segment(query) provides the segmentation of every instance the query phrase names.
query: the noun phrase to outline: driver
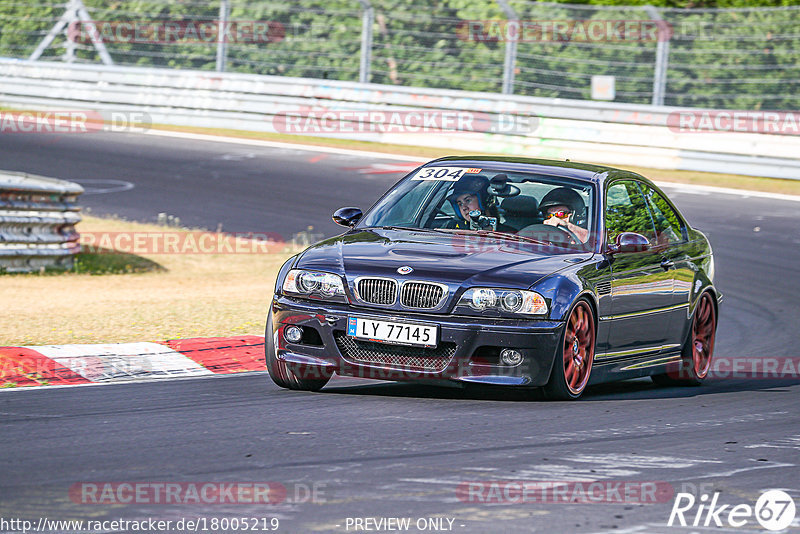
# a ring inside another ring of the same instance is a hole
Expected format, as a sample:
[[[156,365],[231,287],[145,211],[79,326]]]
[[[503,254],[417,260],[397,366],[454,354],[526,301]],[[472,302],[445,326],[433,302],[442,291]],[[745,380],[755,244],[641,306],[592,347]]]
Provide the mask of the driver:
[[[494,202],[494,198],[489,192],[489,179],[484,176],[463,176],[454,186],[452,193],[447,197],[453,208],[455,215],[455,219],[448,228],[461,229],[471,229],[469,213],[475,210],[480,210],[482,215],[498,219],[497,231],[511,233],[516,230],[499,222],[499,214]]]
[[[544,224],[565,229],[575,236],[582,243],[586,243],[589,236],[589,230],[576,223],[585,218],[585,204],[580,195],[572,189],[567,187],[559,187],[548,192],[543,198],[539,205],[544,218]]]

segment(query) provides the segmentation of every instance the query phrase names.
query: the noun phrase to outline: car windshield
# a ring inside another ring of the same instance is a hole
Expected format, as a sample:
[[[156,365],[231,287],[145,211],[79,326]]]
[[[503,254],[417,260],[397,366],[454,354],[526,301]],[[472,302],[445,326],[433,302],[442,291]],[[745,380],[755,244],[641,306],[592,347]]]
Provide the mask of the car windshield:
[[[399,183],[380,200],[358,224],[358,228],[377,227],[397,227],[478,234],[490,237],[537,242],[569,248],[586,249],[591,246],[594,233],[594,189],[592,184],[554,176],[486,169],[436,166],[418,169]]]

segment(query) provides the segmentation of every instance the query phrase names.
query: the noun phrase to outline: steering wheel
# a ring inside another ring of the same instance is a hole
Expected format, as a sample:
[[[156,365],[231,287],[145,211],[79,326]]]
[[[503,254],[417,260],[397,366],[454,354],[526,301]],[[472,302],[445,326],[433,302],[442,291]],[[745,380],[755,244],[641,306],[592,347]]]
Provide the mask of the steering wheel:
[[[582,242],[572,231],[565,227],[561,226],[554,226],[540,223],[530,225],[518,230],[517,235],[524,237],[528,237],[553,244],[580,244]],[[554,234],[555,229],[558,233]]]

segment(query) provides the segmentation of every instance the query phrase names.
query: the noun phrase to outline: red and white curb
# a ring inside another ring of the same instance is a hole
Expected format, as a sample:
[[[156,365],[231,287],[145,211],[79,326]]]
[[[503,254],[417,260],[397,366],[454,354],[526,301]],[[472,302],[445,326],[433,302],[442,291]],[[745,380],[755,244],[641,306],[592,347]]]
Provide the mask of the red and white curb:
[[[185,378],[266,370],[264,354],[264,338],[260,336],[240,336],[220,338],[199,338],[172,340],[161,343],[140,342],[132,343],[53,345],[42,346],[0,347],[0,388],[54,385],[58,386],[143,380]]]

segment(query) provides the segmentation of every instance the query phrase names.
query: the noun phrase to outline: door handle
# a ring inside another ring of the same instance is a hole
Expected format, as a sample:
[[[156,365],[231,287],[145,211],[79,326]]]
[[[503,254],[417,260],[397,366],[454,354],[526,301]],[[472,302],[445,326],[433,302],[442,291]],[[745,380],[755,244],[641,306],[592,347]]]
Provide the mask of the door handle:
[[[672,260],[668,259],[663,259],[660,265],[665,271],[666,271],[674,267],[674,263]]]

